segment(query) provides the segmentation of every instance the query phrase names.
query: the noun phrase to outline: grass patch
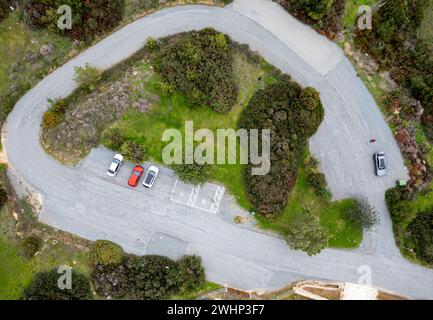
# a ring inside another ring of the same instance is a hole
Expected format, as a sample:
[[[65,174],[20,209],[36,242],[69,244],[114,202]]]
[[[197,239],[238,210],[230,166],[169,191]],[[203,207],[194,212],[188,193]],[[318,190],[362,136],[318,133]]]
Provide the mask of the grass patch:
[[[205,294],[219,289],[223,287],[222,286],[218,284],[212,282],[206,281],[203,285],[196,289],[197,290],[187,292],[177,295],[172,296],[171,299],[174,300],[194,300]]]

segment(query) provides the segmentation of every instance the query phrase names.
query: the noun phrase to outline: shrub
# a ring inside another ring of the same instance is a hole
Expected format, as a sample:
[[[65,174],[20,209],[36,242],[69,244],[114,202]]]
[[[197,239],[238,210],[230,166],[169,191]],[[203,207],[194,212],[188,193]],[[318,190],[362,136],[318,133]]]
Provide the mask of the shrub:
[[[320,20],[326,15],[330,12],[333,4],[333,0],[299,0],[299,4],[302,9],[313,19],[316,20]]]
[[[73,270],[72,271],[72,288],[70,289],[61,290],[58,286],[58,281],[61,276],[57,271],[57,269],[52,269],[51,271],[45,272],[41,272],[35,275],[29,286],[24,289],[23,296],[23,300],[88,300],[92,299],[92,295],[89,281],[87,277]]]
[[[58,127],[62,120],[67,108],[67,103],[64,99],[59,98],[55,100],[49,99],[48,101],[51,105],[50,109],[44,114],[42,122],[42,126],[47,129],[54,128]]]
[[[90,40],[96,35],[105,33],[113,29],[122,18],[124,10],[124,0],[94,0],[90,1],[74,0],[55,0],[51,1],[43,0],[28,0],[25,5],[25,18],[26,24],[34,28],[49,28],[54,31],[68,35],[75,39]],[[56,10],[62,5],[69,5],[72,10],[72,30],[60,30],[56,24],[61,15]]]
[[[5,205],[8,199],[8,194],[6,190],[2,188],[0,188],[0,209]]]
[[[200,259],[193,257],[185,257],[178,263],[165,257],[151,255],[142,257],[130,256],[125,256],[119,264],[115,265],[96,265],[92,272],[92,278],[96,292],[102,296],[111,296],[117,298],[142,299],[166,299],[172,295],[178,293],[183,289],[193,289],[198,285],[202,283],[204,274],[201,265]]]
[[[102,74],[99,70],[87,63],[84,67],[75,67],[75,75],[74,79],[81,88],[88,92],[91,92],[95,90],[98,83],[101,79],[102,78]]]
[[[0,0],[0,22],[8,16],[10,11],[10,6],[12,5],[12,1],[10,0]]]
[[[310,187],[312,187],[317,196],[327,198],[330,194],[327,187],[327,183],[326,178],[324,174],[320,172],[309,171],[307,175],[307,182]]]
[[[305,210],[297,214],[296,214],[285,228],[286,234],[286,240],[288,244],[292,249],[305,251],[307,253],[312,256],[320,253],[327,245],[330,238],[329,232],[326,228],[321,226],[319,217],[313,214],[309,210]]]
[[[30,259],[31,258],[40,250],[42,243],[42,239],[38,236],[34,235],[26,237],[23,241],[22,246],[22,253],[25,257]]]
[[[421,260],[429,264],[433,264],[433,211],[431,210],[426,212],[418,213],[415,219],[409,224],[408,229],[408,239],[413,243],[416,256]]]
[[[125,139],[122,135],[120,129],[116,127],[110,127],[110,128],[105,131],[104,130],[103,136],[102,138],[105,146],[114,151],[120,151],[122,146],[125,141]]]
[[[202,165],[196,163],[192,164],[186,164],[172,165],[172,169],[173,169],[180,180],[187,183],[195,185],[201,185],[205,183],[209,180],[210,174],[211,173],[210,166],[206,164]]]
[[[146,150],[146,148],[142,145],[134,141],[127,141],[122,144],[122,145],[120,149],[122,154],[125,158],[128,161],[136,163],[141,163],[145,160],[147,155]]]
[[[205,29],[201,31],[195,31],[160,40],[160,45],[153,48],[152,63],[156,71],[160,73],[165,82],[170,84],[187,97],[190,102],[195,105],[204,105],[212,107],[215,111],[223,113],[230,111],[233,106],[236,102],[238,97],[238,88],[235,80],[233,68],[233,53],[230,45],[231,41],[227,36],[212,29]],[[152,46],[153,42],[147,44]]]
[[[372,207],[366,199],[360,199],[362,200],[357,200],[355,206],[351,207],[344,211],[344,218],[351,223],[357,227],[362,228],[365,230],[369,231],[379,222],[378,215],[377,211]]]
[[[123,249],[118,245],[112,242],[105,240],[98,240],[93,243],[88,255],[88,261],[90,266],[93,267],[96,265],[105,265],[116,264],[120,263],[124,255]]]
[[[239,123],[239,128],[249,129],[271,129],[271,165],[270,172],[264,176],[252,176],[252,165],[247,165],[244,174],[244,182],[248,197],[250,201],[259,213],[268,216],[279,213],[286,207],[289,193],[295,185],[297,174],[298,159],[306,146],[307,141],[311,134],[315,132],[323,116],[323,107],[320,101],[318,93],[313,89],[307,89],[303,91],[287,76],[281,76],[278,82],[256,92],[246,109],[242,113]]]

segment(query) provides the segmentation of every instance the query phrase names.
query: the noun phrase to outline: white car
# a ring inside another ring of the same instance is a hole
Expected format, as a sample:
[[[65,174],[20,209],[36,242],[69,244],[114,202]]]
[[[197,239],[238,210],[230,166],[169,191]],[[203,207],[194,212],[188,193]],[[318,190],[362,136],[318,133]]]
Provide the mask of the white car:
[[[153,166],[151,166],[148,170],[145,178],[143,184],[144,187],[148,188],[152,188],[153,185],[158,175],[159,171],[159,170],[157,167]]]
[[[374,155],[375,168],[377,176],[382,177],[386,175],[386,156],[384,152],[379,152]]]
[[[117,174],[123,162],[123,156],[120,154],[116,154],[107,172],[107,174],[111,177],[115,177]]]

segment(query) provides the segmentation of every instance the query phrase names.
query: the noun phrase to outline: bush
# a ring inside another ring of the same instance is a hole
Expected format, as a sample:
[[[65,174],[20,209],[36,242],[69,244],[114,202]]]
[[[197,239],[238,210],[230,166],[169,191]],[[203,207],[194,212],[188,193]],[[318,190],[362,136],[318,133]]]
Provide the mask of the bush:
[[[289,193],[295,185],[297,174],[297,163],[310,135],[315,132],[323,117],[323,107],[320,101],[318,93],[313,89],[302,90],[287,76],[282,76],[278,82],[256,92],[246,109],[242,113],[239,123],[239,128],[249,129],[271,129],[271,164],[270,173],[264,176],[252,176],[252,165],[247,165],[244,174],[244,182],[248,197],[250,201],[258,212],[266,216],[270,216],[279,213],[286,207]]]
[[[201,263],[201,258],[196,256],[185,256],[178,262],[179,268],[179,273],[181,276],[179,280],[178,280],[184,290],[187,291],[193,290],[203,285],[205,281],[205,272],[203,267]]]
[[[101,79],[102,77],[102,73],[97,69],[89,64],[86,64],[85,67],[75,67],[75,75],[74,79],[81,88],[88,92],[91,92],[95,90],[98,83]]]
[[[125,141],[125,139],[122,135],[120,129],[115,127],[110,127],[110,128],[103,132],[103,139],[102,137],[105,146],[114,151],[120,151],[122,146]]]
[[[92,299],[92,295],[89,280],[87,277],[73,270],[72,271],[72,289],[61,290],[58,286],[58,281],[62,274],[58,274],[57,269],[52,269],[51,271],[38,273],[33,279],[29,286],[24,289],[23,296],[23,300],[88,300]]]
[[[326,15],[330,12],[333,4],[333,0],[299,0],[299,4],[302,9],[313,19],[316,20],[320,20]]]
[[[180,180],[187,183],[194,185],[201,185],[205,183],[209,180],[210,174],[211,173],[210,166],[206,164],[202,165],[194,163],[195,164],[185,164],[173,165],[171,166]]]
[[[60,98],[55,100],[49,99],[48,101],[51,105],[50,109],[44,114],[42,122],[42,126],[47,129],[54,128],[58,127],[59,125],[62,121],[67,108],[67,102]]]
[[[330,194],[327,187],[327,183],[326,178],[324,174],[320,172],[309,171],[307,175],[307,182],[310,187],[312,187],[316,195],[320,197],[328,198]]]
[[[122,18],[124,10],[124,0],[94,0],[90,1],[74,0],[55,0],[51,1],[43,0],[27,0],[25,7],[25,18],[26,24],[34,28],[49,28],[53,31],[70,35],[73,39],[90,40],[96,35],[105,33],[113,29]],[[62,5],[69,5],[72,10],[72,30],[60,30],[57,25],[57,22],[60,17],[56,10]]]
[[[33,235],[27,237],[23,240],[22,247],[22,253],[25,257],[29,259],[33,257],[40,249],[42,244],[42,239],[38,236]]]
[[[89,266],[93,267],[96,265],[102,265],[119,264],[121,261],[124,255],[123,249],[118,245],[112,242],[105,240],[98,240],[94,242],[89,252],[88,257]]]
[[[327,246],[330,238],[329,232],[326,228],[321,226],[319,217],[313,214],[309,210],[305,210],[297,214],[293,217],[289,224],[285,226],[286,232],[286,241],[291,248],[295,250],[301,250],[309,254],[310,256],[318,254]]]
[[[6,190],[2,188],[0,188],[0,209],[5,205],[8,199],[8,194]]]
[[[0,22],[8,16],[10,11],[10,6],[12,5],[12,1],[10,0],[0,0]]]
[[[418,213],[416,217],[410,224],[408,227],[408,239],[413,243],[414,247],[414,251],[418,259],[419,259],[429,264],[433,264],[433,211],[431,210],[426,212]]]
[[[97,265],[92,271],[92,278],[96,292],[100,295],[105,297],[110,296],[117,298],[138,299],[166,299],[184,289],[194,289],[196,285],[202,284],[203,278],[203,269],[199,258],[193,257],[185,257],[178,263],[165,257],[149,255],[141,257],[131,256],[125,256],[120,264],[114,265]]]
[[[370,231],[379,221],[378,214],[376,210],[372,207],[366,199],[356,200],[356,205],[353,207],[347,209],[344,213],[344,218],[358,228],[362,228],[367,231]]]
[[[147,155],[146,150],[146,148],[142,145],[134,141],[127,141],[122,144],[120,150],[122,154],[128,162],[129,161],[135,163],[141,163],[145,161]]]
[[[231,41],[227,36],[212,29],[205,29],[201,31],[194,31],[163,39],[157,45],[152,41],[147,43],[153,50],[152,63],[156,71],[160,73],[165,82],[173,86],[187,97],[190,102],[195,105],[204,105],[212,107],[215,111],[223,113],[230,111],[233,106],[236,102],[238,97],[238,88],[235,80],[233,68],[233,53],[230,45]]]

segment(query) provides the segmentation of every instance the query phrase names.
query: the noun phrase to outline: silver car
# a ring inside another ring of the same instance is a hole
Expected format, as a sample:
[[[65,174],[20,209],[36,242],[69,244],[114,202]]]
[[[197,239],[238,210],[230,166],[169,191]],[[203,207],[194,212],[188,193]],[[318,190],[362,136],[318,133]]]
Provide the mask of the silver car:
[[[116,154],[107,172],[107,174],[111,177],[115,177],[117,174],[123,162],[123,156],[120,154]]]
[[[374,155],[375,168],[377,177],[378,176],[381,177],[386,175],[386,160],[385,153],[383,152],[379,152]]]

